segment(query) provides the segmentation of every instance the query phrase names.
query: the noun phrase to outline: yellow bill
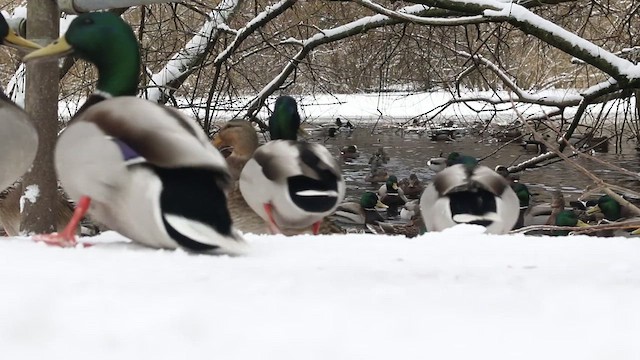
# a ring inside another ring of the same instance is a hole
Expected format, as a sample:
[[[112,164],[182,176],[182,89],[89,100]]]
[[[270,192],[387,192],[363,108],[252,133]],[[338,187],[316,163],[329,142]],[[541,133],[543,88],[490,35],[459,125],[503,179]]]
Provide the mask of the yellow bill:
[[[388,208],[388,206],[384,204],[380,201],[378,199],[376,206],[378,208]]]
[[[590,215],[601,212],[600,206],[596,205],[587,209],[586,213],[589,215]]]
[[[577,227],[589,227],[591,226],[586,223],[580,220],[578,220],[576,224]]]
[[[216,135],[213,139],[213,143],[214,147],[219,148],[220,148],[223,143],[223,142],[220,136]]]
[[[3,40],[3,44],[13,47],[23,49],[40,49],[43,47],[20,36],[13,30],[9,30],[9,32]]]
[[[309,138],[310,136],[310,135],[306,130],[301,127],[299,127],[298,132],[298,136],[300,136],[304,138]]]
[[[54,56],[63,56],[72,52],[73,48],[69,45],[64,36],[61,37],[45,47],[30,53],[23,58],[24,62],[40,58],[44,58]]]

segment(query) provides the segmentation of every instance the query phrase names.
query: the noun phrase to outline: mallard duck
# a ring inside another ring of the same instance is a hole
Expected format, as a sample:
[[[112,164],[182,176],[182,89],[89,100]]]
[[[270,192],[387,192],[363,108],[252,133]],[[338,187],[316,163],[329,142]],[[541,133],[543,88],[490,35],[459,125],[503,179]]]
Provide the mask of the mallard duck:
[[[401,208],[400,215],[400,219],[403,220],[409,220],[415,216],[415,215],[419,215],[420,211],[419,199],[415,199],[408,202]]]
[[[238,181],[242,170],[247,162],[252,158],[253,154],[259,145],[258,138],[255,129],[248,121],[242,120],[231,120],[225,124],[215,136],[212,142],[220,151],[225,157],[235,184],[227,197],[227,204],[235,228],[244,233],[265,234],[269,232],[265,222],[246,202],[240,191]],[[319,232],[322,234],[328,234],[343,233],[342,229],[326,219],[322,223]]]
[[[289,234],[305,231],[311,227],[314,234],[318,233],[324,217],[332,213],[344,198],[346,186],[338,164],[329,151],[321,144],[297,142],[297,134],[300,124],[300,120],[295,99],[289,96],[280,96],[276,101],[274,110],[269,122],[271,141],[257,149],[242,171],[239,182],[240,189],[244,198],[252,209],[266,222],[271,232]]]
[[[380,165],[388,163],[389,159],[388,155],[384,149],[385,148],[381,146],[379,147],[378,147],[375,153],[369,158],[369,162],[367,163],[371,164],[376,163]]]
[[[475,166],[479,164],[478,160],[474,157],[468,155],[464,155],[457,152],[453,152],[448,155],[446,162],[447,167],[458,164],[464,164],[470,166]]]
[[[447,163],[447,158],[442,157],[440,153],[440,156],[432,158],[427,161],[427,166],[436,173],[441,171],[445,169],[447,166],[446,161]]]
[[[597,199],[597,204],[587,209],[587,214],[594,215],[600,212],[604,217],[604,222],[610,222],[613,224],[628,224],[630,225],[640,223],[640,216],[636,215],[627,207],[617,202],[614,198],[609,195],[604,195]],[[612,230],[601,231],[596,233],[599,236],[621,236],[636,235],[640,234],[640,227],[634,230],[632,228],[628,229]]]
[[[2,167],[0,174],[0,191],[11,185],[29,169],[35,157],[38,146],[38,134],[31,120],[24,110],[18,106],[6,96],[4,92],[0,90],[0,116],[2,120],[0,127],[0,143],[2,147],[0,154],[0,163]],[[3,45],[27,50],[38,49],[40,46],[17,35],[8,25],[5,18],[0,13],[0,35]]]
[[[565,210],[565,202],[564,197],[561,192],[557,191],[552,193],[552,202],[533,205],[530,204],[531,194],[528,188],[525,184],[517,182],[519,183],[512,183],[511,187],[518,196],[520,209],[518,221],[514,227],[516,229],[526,226],[537,225],[553,225],[555,222],[555,216],[561,211]]]
[[[587,209],[587,214],[593,214],[599,212],[603,214],[605,219],[609,221],[616,221],[633,217],[636,217],[628,208],[623,206],[619,203],[612,197],[609,195],[604,195],[597,199],[597,204]]]
[[[327,124],[313,125],[305,124],[304,128],[301,127],[306,135],[308,136],[317,138],[320,137],[325,139],[325,141],[329,138],[333,138],[340,133],[339,128],[331,124]]]
[[[370,171],[365,178],[365,181],[370,182],[377,182],[386,181],[388,174],[387,170],[384,166],[385,163],[384,158],[376,155],[375,155],[370,158],[369,162],[370,166]]]
[[[245,200],[240,191],[238,182],[241,173],[246,163],[252,158],[255,151],[259,146],[259,140],[256,131],[249,121],[235,119],[227,122],[215,135],[212,143],[225,156],[234,184],[227,198],[227,203],[230,214],[236,229],[245,233],[252,233],[259,234],[268,233],[265,223],[262,218],[255,213]]]
[[[443,170],[447,167],[458,164],[466,164],[472,166],[478,165],[478,160],[474,157],[466,155],[463,155],[457,152],[451,152],[446,158],[442,156],[442,153],[440,153],[439,157],[432,158],[427,161],[427,166],[432,170],[437,173]]]
[[[20,235],[21,212],[20,205],[20,200],[23,195],[23,186],[22,182],[18,181],[0,193],[0,224],[8,236],[16,236]],[[73,214],[73,206],[60,190],[58,196],[53,205],[53,211],[55,215],[56,224],[56,228],[60,230],[64,229]]]
[[[578,216],[574,211],[570,210],[562,210],[553,215],[549,223],[551,225],[561,226],[566,227],[589,227],[589,225],[580,220]],[[559,236],[566,236],[571,232],[568,230],[554,230],[550,235]]]
[[[504,234],[511,230],[517,221],[519,213],[519,204],[518,197],[504,178],[486,166],[457,164],[446,168],[435,176],[432,183],[428,186],[421,197],[420,204],[421,211],[426,227],[430,231],[440,231],[458,224],[464,223],[481,225],[487,228],[487,233]]]
[[[0,163],[2,167],[0,174],[0,190],[4,195],[0,201],[0,221],[6,234],[13,236],[19,234],[21,215],[19,200],[22,194],[22,187],[20,183],[15,183],[31,166],[38,148],[38,134],[31,120],[25,111],[8,98],[0,88],[0,116],[2,120],[0,124]],[[2,45],[25,50],[40,49],[40,46],[19,36],[9,26],[5,18],[0,13],[0,36]]]
[[[387,216],[391,218],[395,217],[399,215],[398,210],[399,208],[409,201],[404,194],[403,190],[398,186],[398,181],[396,175],[392,175],[387,178],[385,183],[379,188],[378,193],[382,203],[388,206],[387,212]]]
[[[359,154],[358,149],[356,145],[349,145],[341,148],[341,157],[345,160],[351,160],[359,157]]]
[[[245,120],[235,119],[227,122],[216,134],[213,139],[212,144],[222,153],[226,160],[229,167],[230,174],[234,180],[238,180],[242,170],[247,162],[252,158],[255,151],[259,146],[259,140],[255,129],[250,122]]]
[[[409,199],[419,199],[424,189],[424,184],[420,181],[415,173],[411,173],[408,179],[404,179],[399,182],[399,185],[403,192],[405,196]]]
[[[336,221],[342,223],[356,225],[373,224],[385,220],[375,208],[387,208],[387,206],[380,202],[378,196],[372,192],[365,192],[360,198],[359,202],[345,202],[340,204],[332,215],[332,218]]]
[[[374,183],[381,182],[385,181],[388,177],[388,173],[386,169],[382,167],[380,167],[376,168],[372,167],[369,174],[366,175],[364,181]]]
[[[519,176],[515,174],[510,173],[507,167],[503,165],[497,165],[494,169],[494,171],[505,178],[510,184],[514,184],[515,182],[519,181]]]
[[[372,232],[376,234],[381,234],[402,235],[411,238],[422,234],[426,232],[426,229],[422,218],[419,214],[410,219],[407,223],[402,223],[379,222],[376,226],[371,224],[367,224],[367,228]]]
[[[76,212],[68,226],[61,233],[42,236],[37,239],[59,246],[74,246],[76,242],[73,232],[80,218],[89,210],[93,218],[134,241],[150,247],[172,249],[181,247],[191,251],[237,253],[245,251],[246,243],[232,226],[226,203],[225,193],[232,181],[224,158],[210,143],[208,138],[197,124],[174,109],[135,97],[140,66],[138,45],[131,27],[113,13],[103,12],[79,15],[70,25],[65,35],[50,45],[27,56],[27,60],[73,52],[78,56],[96,65],[99,75],[97,89],[88,99],[60,136],[55,149],[55,165],[60,180],[65,190],[77,204]]]
[[[4,92],[0,90],[0,130],[0,164],[2,168],[0,175],[0,191],[5,189],[11,185],[29,169],[35,157],[38,147],[38,134],[31,120],[26,112],[9,99]],[[0,37],[3,45],[23,49],[39,49],[40,46],[17,35],[9,26],[5,18],[0,13]]]

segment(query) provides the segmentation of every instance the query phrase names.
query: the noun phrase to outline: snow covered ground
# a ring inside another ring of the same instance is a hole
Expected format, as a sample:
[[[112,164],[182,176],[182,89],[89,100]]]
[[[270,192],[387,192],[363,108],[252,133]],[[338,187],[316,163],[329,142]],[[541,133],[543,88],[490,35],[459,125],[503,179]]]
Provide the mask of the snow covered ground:
[[[90,248],[65,249],[49,248],[20,237],[0,240],[0,359],[327,359],[519,359],[608,359],[640,359],[640,243],[637,239],[576,237],[550,238],[484,235],[474,226],[460,226],[441,233],[431,233],[418,238],[364,235],[282,237],[246,235],[252,250],[244,257],[191,255],[181,251],[163,251],[133,247],[111,231],[92,239],[102,243]]]
[[[300,113],[305,121],[311,123],[333,122],[336,117],[352,121],[355,125],[374,122],[403,123],[410,119],[426,114],[421,120],[433,117],[435,122],[453,121],[469,123],[491,119],[494,124],[508,124],[519,118],[512,104],[491,105],[478,101],[470,101],[466,104],[455,104],[442,108],[453,99],[448,91],[435,91],[433,92],[399,92],[375,94],[362,93],[356,94],[345,94],[293,95],[298,101]],[[240,97],[220,102],[212,112],[214,119],[224,121],[243,115],[247,103],[251,101],[252,97]],[[179,98],[179,105],[186,114],[193,117],[205,118],[206,99],[202,99],[202,104],[197,104],[198,100]],[[59,102],[59,117],[65,119],[70,118],[84,102],[84,98],[63,101]],[[517,108],[518,113],[525,117],[550,112],[553,108],[527,104],[519,104]],[[565,99],[577,96],[578,92],[574,89],[544,90],[538,95],[546,98]],[[262,108],[258,114],[258,118],[267,120],[277,95],[268,98],[267,106]],[[602,108],[594,105],[588,108],[583,124],[589,124],[595,120],[590,118],[591,114],[598,114]],[[498,97],[494,94],[489,92],[474,92],[466,95],[489,98]],[[570,116],[576,109],[566,109],[565,116]],[[509,92],[500,92],[499,97],[508,98]],[[606,109],[613,115],[617,110],[612,108],[613,104]]]

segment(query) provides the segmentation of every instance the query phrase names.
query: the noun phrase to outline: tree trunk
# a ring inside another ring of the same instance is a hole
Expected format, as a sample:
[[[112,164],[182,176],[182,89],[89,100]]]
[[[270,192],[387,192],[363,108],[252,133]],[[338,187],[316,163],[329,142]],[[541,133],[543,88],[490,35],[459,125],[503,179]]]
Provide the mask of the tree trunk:
[[[31,170],[23,178],[23,190],[29,196],[23,196],[21,200],[22,217],[21,230],[27,233],[40,233],[51,232],[55,230],[55,221],[53,209],[57,195],[57,178],[54,168],[53,153],[58,131],[58,117],[57,113],[59,72],[57,59],[28,63],[27,69],[25,108],[37,127],[39,136],[39,148]],[[59,12],[56,2],[51,0],[29,0],[27,7],[28,18],[27,33],[28,38],[37,43],[44,45],[50,43],[59,35]]]

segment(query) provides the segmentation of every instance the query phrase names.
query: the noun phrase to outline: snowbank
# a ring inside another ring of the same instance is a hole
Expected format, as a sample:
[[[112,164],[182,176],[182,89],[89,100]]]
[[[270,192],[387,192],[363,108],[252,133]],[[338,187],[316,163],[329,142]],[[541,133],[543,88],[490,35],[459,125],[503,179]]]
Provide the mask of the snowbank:
[[[640,355],[640,241],[626,238],[491,236],[478,233],[478,226],[461,226],[442,233],[433,233],[417,238],[365,235],[283,237],[247,235],[253,249],[246,257],[215,257],[133,247],[115,233],[106,233],[93,240],[106,243],[89,248],[67,249],[49,248],[20,237],[0,241],[0,287],[0,358],[7,359],[295,359],[577,359],[638,359]]]

